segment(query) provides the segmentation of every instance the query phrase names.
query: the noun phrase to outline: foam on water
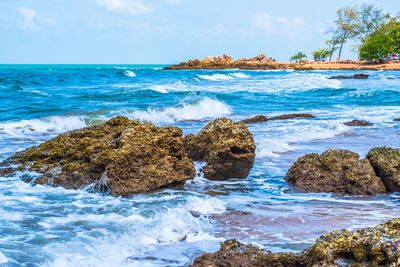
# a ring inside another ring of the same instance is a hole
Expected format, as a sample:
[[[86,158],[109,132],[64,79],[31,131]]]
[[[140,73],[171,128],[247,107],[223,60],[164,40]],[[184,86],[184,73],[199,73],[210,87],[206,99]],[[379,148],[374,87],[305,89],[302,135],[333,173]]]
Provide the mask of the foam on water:
[[[128,77],[132,78],[137,76],[136,75],[134,72],[127,70],[125,72],[124,70],[124,74],[127,78]]]
[[[7,257],[0,251],[0,264],[5,263],[9,262],[8,261]]]
[[[231,75],[238,78],[249,78],[250,76],[251,75],[247,75],[243,73],[237,72],[239,73],[232,73]]]
[[[174,107],[169,107],[162,109],[150,109],[146,111],[135,111],[129,114],[129,117],[140,120],[147,121],[154,123],[171,123],[183,121],[188,121],[193,120],[198,121],[205,120],[211,118],[215,118],[231,114],[231,107],[224,103],[214,99],[208,98],[203,98],[203,99],[196,101],[179,105]]]
[[[231,76],[222,74],[215,74],[211,75],[198,75],[199,78],[207,80],[215,81],[219,81],[230,80],[235,79]]]
[[[87,126],[83,116],[51,116],[40,119],[24,120],[14,122],[8,122],[0,123],[0,140],[4,135],[4,134],[15,137],[20,137],[33,136],[45,133],[62,133],[71,130]]]

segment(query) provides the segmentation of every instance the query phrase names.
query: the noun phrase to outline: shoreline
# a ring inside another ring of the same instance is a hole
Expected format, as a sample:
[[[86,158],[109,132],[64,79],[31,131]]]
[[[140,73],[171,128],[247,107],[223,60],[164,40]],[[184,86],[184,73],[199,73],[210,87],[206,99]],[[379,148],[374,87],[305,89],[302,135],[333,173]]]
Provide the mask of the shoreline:
[[[207,57],[201,61],[197,59],[191,60],[176,65],[172,65],[162,68],[165,70],[189,70],[202,69],[209,70],[228,69],[251,70],[287,70],[289,69],[301,71],[326,70],[373,70],[377,71],[384,70],[400,71],[400,60],[395,60],[382,63],[344,60],[345,61],[318,62],[303,60],[297,63],[279,62],[271,58],[267,58],[264,54],[262,54],[255,57],[247,59],[243,58],[234,61],[232,57],[225,55],[214,57]]]

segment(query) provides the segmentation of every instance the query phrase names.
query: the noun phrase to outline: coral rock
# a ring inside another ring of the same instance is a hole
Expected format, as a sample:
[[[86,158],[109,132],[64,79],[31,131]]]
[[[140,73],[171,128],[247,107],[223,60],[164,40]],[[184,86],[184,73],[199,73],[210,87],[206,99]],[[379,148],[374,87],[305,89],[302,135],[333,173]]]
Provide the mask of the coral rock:
[[[367,159],[370,161],[372,166],[377,174],[382,180],[388,192],[400,192],[400,149],[394,149],[387,147],[377,147],[372,149],[371,149],[367,155]]]
[[[40,145],[20,152],[8,159],[5,163],[22,164],[17,170],[29,170],[38,172],[42,175],[32,182],[36,184],[46,184],[54,186],[61,186],[71,189],[77,189],[89,186],[96,187],[95,191],[109,191],[111,195],[128,197],[133,194],[151,191],[161,188],[182,183],[196,175],[193,162],[188,158],[183,146],[183,138],[181,129],[174,127],[157,127],[151,124],[132,121],[125,117],[119,116],[101,125],[88,127],[63,134]]]
[[[203,170],[204,176],[209,179],[222,180],[233,178],[243,178],[247,177],[254,163],[255,155],[255,145],[253,137],[244,122],[235,122],[226,118],[220,118],[208,124],[196,135],[190,134],[184,138],[184,144],[189,157],[196,161],[202,161],[207,163]]]
[[[316,153],[308,154],[298,159],[290,168],[285,176],[285,180],[291,185],[301,190],[316,192],[331,192],[355,195],[369,195],[386,192],[386,188],[379,177],[377,177],[369,161],[365,159],[360,160],[358,154],[347,150],[328,150],[320,155]]]

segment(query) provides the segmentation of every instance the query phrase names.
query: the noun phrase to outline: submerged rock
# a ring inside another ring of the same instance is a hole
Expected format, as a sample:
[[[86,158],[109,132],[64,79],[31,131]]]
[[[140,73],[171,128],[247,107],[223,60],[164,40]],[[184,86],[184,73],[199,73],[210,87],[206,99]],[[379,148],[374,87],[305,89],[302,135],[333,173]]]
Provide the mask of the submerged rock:
[[[37,171],[42,176],[30,182],[37,184],[45,184],[53,186],[62,186],[69,189],[78,189],[92,185],[98,191],[109,191],[111,195],[128,197],[133,194],[151,191],[161,188],[182,183],[196,175],[193,162],[188,158],[183,146],[183,138],[181,129],[174,127],[157,127],[153,125],[130,120],[126,117],[118,116],[101,125],[92,126],[62,134],[36,147],[33,147],[18,153],[4,162],[10,164],[22,164],[14,171],[21,170]]]
[[[281,115],[269,118],[268,120],[285,120],[299,118],[317,118],[314,115],[305,113],[307,114],[289,114]]]
[[[334,266],[400,266],[400,219],[394,219],[375,227],[362,229],[353,231],[341,230],[331,232],[317,239],[314,245],[300,253],[278,253],[274,254],[255,247],[251,245],[244,245],[235,240],[229,240],[221,243],[221,249],[213,254],[207,253],[195,259],[192,266],[197,267],[232,266],[236,266],[295,267]]]
[[[400,118],[397,118],[392,121],[400,121]]]
[[[285,176],[285,180],[291,185],[301,190],[316,192],[331,192],[354,195],[371,195],[379,193],[385,193],[386,189],[380,178],[376,176],[375,172],[370,163],[367,159],[360,160],[358,154],[347,150],[339,150],[328,150],[320,155],[316,153],[308,154],[298,159],[290,168]]]
[[[256,123],[260,122],[264,122],[268,121],[268,118],[266,116],[262,115],[256,115],[255,117],[243,120],[241,122],[248,124]]]
[[[367,159],[371,162],[371,164],[377,174],[382,180],[388,192],[400,192],[400,149],[394,149],[387,147],[376,147],[371,149],[367,155]]]
[[[355,74],[351,76],[344,76],[342,75],[329,77],[328,79],[368,79],[369,75],[365,74]]]
[[[246,119],[241,121],[247,124],[255,123],[260,122],[264,122],[274,120],[286,120],[298,118],[316,118],[314,115],[310,114],[284,114],[286,115],[281,115],[269,118],[263,115],[258,115],[252,118]]]
[[[196,135],[190,134],[184,138],[184,145],[189,156],[192,160],[206,162],[206,166],[202,170],[206,179],[223,180],[231,178],[244,178],[248,176],[250,171],[253,166],[255,158],[255,145],[253,137],[251,133],[244,122],[235,122],[226,118],[219,118],[214,121],[209,123]]]
[[[365,120],[355,120],[357,119],[347,122],[343,123],[348,126],[371,126],[374,124],[370,122]]]

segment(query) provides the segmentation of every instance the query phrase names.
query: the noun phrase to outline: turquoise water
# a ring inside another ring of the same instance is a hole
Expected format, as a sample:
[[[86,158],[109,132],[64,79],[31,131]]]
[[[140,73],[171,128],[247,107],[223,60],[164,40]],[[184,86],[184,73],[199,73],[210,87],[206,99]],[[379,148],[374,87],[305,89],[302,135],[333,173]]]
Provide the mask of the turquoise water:
[[[0,266],[180,266],[189,264],[195,257],[205,252],[213,252],[219,248],[219,242],[227,238],[234,238],[275,251],[299,251],[310,245],[318,236],[333,229],[352,228],[374,225],[399,215],[400,209],[400,194],[389,194],[370,197],[299,193],[289,187],[283,178],[290,165],[300,156],[312,152],[322,152],[329,148],[341,148],[353,150],[363,156],[374,146],[400,147],[400,123],[392,120],[400,117],[400,72],[380,71],[366,71],[371,77],[367,80],[328,80],[331,75],[353,75],[354,71],[312,71],[308,72],[286,71],[196,70],[180,71],[162,70],[163,65],[0,65],[0,161],[20,150],[45,141],[61,133],[103,121],[118,115],[125,115],[133,119],[147,120],[157,125],[175,125],[181,127],[185,134],[196,133],[210,121],[223,116],[238,120],[261,114],[271,116],[296,112],[311,113],[318,118],[279,121],[250,125],[257,147],[255,165],[247,179],[235,179],[219,182],[206,180],[200,176],[186,183],[185,190],[165,190],[124,199],[44,186],[31,186],[20,181],[19,177],[0,177]],[[374,123],[373,127],[351,128],[342,123],[353,119],[365,119]]]

